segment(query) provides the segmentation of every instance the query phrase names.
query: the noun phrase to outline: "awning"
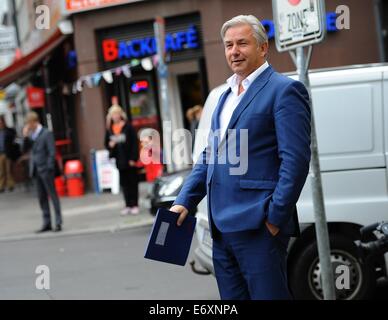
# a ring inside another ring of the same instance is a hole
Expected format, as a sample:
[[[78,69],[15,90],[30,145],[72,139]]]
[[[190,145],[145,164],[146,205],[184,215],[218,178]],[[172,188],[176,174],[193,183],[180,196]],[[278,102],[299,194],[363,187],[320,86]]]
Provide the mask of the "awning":
[[[67,36],[63,35],[58,29],[54,35],[50,37],[47,41],[38,48],[29,54],[16,61],[11,65],[5,69],[0,72],[0,87],[5,87],[16,80],[34,67],[42,61],[45,57],[65,40]]]

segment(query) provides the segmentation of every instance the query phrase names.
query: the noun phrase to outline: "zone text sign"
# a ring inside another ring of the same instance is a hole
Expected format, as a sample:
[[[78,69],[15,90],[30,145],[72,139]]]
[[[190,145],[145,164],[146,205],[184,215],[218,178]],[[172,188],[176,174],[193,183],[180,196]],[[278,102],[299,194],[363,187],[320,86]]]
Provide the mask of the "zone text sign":
[[[278,51],[286,51],[301,46],[305,46],[320,42],[324,39],[325,33],[325,15],[324,0],[273,0],[273,14],[276,28],[275,39]]]

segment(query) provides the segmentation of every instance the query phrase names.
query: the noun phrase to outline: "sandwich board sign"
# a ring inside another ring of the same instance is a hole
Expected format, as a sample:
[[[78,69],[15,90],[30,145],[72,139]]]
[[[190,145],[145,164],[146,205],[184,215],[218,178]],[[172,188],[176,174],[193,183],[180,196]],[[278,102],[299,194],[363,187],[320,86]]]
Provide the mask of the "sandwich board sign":
[[[275,39],[277,50],[280,52],[289,50],[301,46],[306,46],[321,42],[324,38],[326,30],[325,25],[325,9],[323,0],[272,0],[275,25],[275,30],[276,34]]]

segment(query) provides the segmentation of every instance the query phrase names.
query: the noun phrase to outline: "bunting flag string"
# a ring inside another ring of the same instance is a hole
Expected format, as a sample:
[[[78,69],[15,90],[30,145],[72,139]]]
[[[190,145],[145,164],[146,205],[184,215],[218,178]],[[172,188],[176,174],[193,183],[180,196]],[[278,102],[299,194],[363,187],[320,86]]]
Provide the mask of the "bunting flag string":
[[[102,78],[107,84],[112,84],[114,81],[114,76],[119,76],[123,75],[128,79],[132,77],[132,73],[131,69],[138,66],[142,66],[145,70],[150,71],[153,67],[157,67],[157,59],[154,55],[153,57],[145,58],[141,60],[134,59],[128,64],[123,65],[115,68],[86,75],[82,76],[76,81],[73,83],[64,84],[62,89],[63,95],[68,95],[72,94],[75,95],[83,91],[84,87],[91,88],[96,87],[100,85]]]
[[[104,71],[102,74],[102,76],[107,83],[109,84],[113,83],[113,77],[111,71]]]

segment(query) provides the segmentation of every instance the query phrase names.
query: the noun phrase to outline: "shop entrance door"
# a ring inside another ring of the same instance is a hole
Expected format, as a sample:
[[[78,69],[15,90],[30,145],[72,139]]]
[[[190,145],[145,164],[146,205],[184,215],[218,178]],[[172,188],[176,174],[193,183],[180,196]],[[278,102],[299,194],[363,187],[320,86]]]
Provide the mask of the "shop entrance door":
[[[190,124],[186,117],[186,113],[188,109],[203,103],[203,97],[202,93],[203,91],[200,70],[198,60],[191,60],[193,61],[178,62],[169,64],[169,77],[170,93],[169,97],[170,101],[170,111],[173,130],[185,128],[185,129],[190,130]],[[175,170],[178,170],[190,167],[191,159],[192,143],[187,139],[185,149],[189,152],[185,152],[184,163],[175,167]],[[173,155],[173,158],[182,160],[182,155]]]
[[[186,74],[178,75],[177,80],[179,91],[182,110],[184,117],[184,128],[190,130],[190,122],[188,116],[187,118],[188,110],[197,105],[202,105],[202,101],[201,82],[199,71],[195,73],[190,73]]]

